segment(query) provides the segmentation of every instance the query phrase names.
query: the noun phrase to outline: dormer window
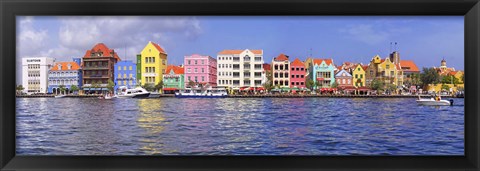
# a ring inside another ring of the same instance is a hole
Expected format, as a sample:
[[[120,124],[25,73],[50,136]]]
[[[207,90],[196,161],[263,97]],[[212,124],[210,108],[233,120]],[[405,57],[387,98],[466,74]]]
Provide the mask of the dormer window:
[[[71,70],[71,64],[68,64],[67,68],[69,69],[67,70]]]
[[[57,66],[58,70],[61,70],[61,64],[58,64]]]

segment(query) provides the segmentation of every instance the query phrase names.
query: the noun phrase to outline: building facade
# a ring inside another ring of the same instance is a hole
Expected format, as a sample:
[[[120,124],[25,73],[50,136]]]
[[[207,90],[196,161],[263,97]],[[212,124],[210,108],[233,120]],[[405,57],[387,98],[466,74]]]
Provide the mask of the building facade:
[[[359,88],[357,87],[362,87],[366,86],[366,76],[365,71],[362,65],[361,64],[357,64],[353,70],[352,73],[352,84],[353,86]],[[366,66],[365,68],[367,68]]]
[[[136,73],[142,76],[139,77],[137,76],[138,81],[142,86],[146,84],[151,84],[156,85],[162,81],[163,76],[166,72],[168,62],[167,61],[167,55],[166,51],[157,44],[153,42],[149,41],[148,43],[137,57],[137,66],[140,70]]]
[[[273,86],[276,87],[290,87],[290,63],[289,58],[287,55],[281,54],[275,58],[272,59],[272,64],[271,62],[272,68],[273,82]]]
[[[48,81],[49,85],[48,88],[48,92],[51,93],[55,94],[66,93],[73,93],[72,88],[72,86],[76,86],[79,91],[82,86],[82,78],[81,59],[79,58],[74,58],[73,61],[75,62],[56,62],[50,70],[49,72]],[[65,90],[64,92],[61,92],[60,86],[64,86]]]
[[[116,63],[114,69],[115,77],[114,81],[115,85],[114,90],[116,90],[121,86],[125,86],[129,88],[135,88],[137,84],[136,77],[136,69],[137,71],[136,65],[137,64],[132,61],[127,60],[125,61],[121,61]]]
[[[342,69],[338,71],[335,76],[335,79],[337,83],[339,88],[345,88],[352,87],[353,82],[352,81],[352,76],[347,70],[343,69]]]
[[[163,89],[165,93],[168,91],[174,91],[180,89],[184,89],[185,87],[185,76],[184,67],[172,65],[168,65],[167,68],[166,74],[163,75],[163,82],[164,84]]]
[[[306,75],[305,64],[297,58],[291,63],[290,72],[290,88],[295,88],[293,87],[302,88],[306,88]]]
[[[380,79],[380,73],[378,73],[379,64],[381,63],[381,59],[379,55],[375,55],[370,61],[366,70],[366,84],[367,86],[371,86],[371,83],[376,79]]]
[[[114,50],[109,48],[103,43],[97,43],[91,50],[87,50],[85,54],[82,59],[83,61],[82,69],[83,73],[83,80],[82,82],[83,86],[83,90],[87,92],[108,92],[107,85],[109,80],[113,82],[114,80],[114,68],[115,64],[121,60],[117,54]]]
[[[24,88],[23,92],[28,94],[41,93],[48,93],[48,77],[49,71],[54,64],[55,60],[54,58],[46,57],[33,57],[31,58],[22,58],[22,85]]]
[[[265,82],[262,77],[264,59],[263,61],[263,50],[252,50],[246,49],[244,50],[223,50],[217,54],[217,85],[220,86],[230,87],[233,89],[238,89],[241,87],[260,87]]]
[[[208,56],[204,56],[196,54],[194,54],[190,56],[185,56],[184,60],[185,78],[185,82],[184,80],[185,87],[189,87],[190,81],[193,81],[196,85],[199,84],[206,85],[214,87],[217,86],[217,60],[212,57]]]
[[[333,59],[313,59],[313,65],[311,69],[310,69],[314,83],[315,83],[315,88],[331,88],[331,87],[335,81],[334,75],[336,68],[333,62]],[[316,85],[318,84],[319,86]]]

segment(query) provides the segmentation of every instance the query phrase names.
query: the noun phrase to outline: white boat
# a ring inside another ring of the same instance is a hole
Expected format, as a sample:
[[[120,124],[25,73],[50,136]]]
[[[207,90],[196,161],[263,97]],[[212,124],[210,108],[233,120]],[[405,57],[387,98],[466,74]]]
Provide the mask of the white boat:
[[[178,90],[180,91],[175,93],[175,97],[182,98],[218,98],[225,97],[227,96],[227,92],[225,88],[220,88],[212,87],[203,90],[199,88],[188,88],[180,90]]]
[[[53,96],[56,98],[63,98],[68,96],[64,95],[60,94],[60,95]]]
[[[118,94],[114,97],[121,98],[145,98],[149,97],[150,93],[148,91],[141,87],[137,87],[133,89],[130,89],[124,86],[122,86],[117,89]]]
[[[452,99],[448,100],[436,100],[433,98],[429,98],[431,99],[419,99],[415,101],[420,105],[437,106],[448,106],[453,105],[453,101]]]

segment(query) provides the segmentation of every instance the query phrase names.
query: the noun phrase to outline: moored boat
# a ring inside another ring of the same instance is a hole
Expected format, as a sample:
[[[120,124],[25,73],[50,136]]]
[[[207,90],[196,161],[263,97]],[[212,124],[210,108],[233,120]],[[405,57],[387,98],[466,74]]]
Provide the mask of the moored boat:
[[[118,92],[116,96],[114,97],[121,98],[146,98],[150,96],[150,92],[141,87],[137,87],[133,89],[130,89],[124,86],[122,86],[118,88]]]
[[[60,94],[60,95],[53,96],[56,98],[63,98],[68,96],[64,95]]]
[[[452,99],[448,100],[441,100],[440,98],[438,99],[433,98],[425,99],[425,98],[423,99],[419,98],[419,99],[415,101],[420,105],[437,106],[446,106],[453,105],[453,101]]]

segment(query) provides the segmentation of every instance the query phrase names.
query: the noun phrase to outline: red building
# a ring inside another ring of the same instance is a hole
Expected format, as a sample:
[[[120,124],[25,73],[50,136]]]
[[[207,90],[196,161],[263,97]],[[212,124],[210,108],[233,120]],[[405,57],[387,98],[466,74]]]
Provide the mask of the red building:
[[[291,75],[290,79],[291,85],[290,83],[290,88],[296,87],[299,88],[304,88],[306,87],[305,82],[306,78],[305,77],[306,72],[305,68],[305,64],[302,62],[297,58],[291,63],[290,74]]]
[[[114,81],[114,64],[121,60],[113,49],[109,49],[106,45],[102,43],[97,43],[91,50],[87,50],[83,58],[82,57],[83,63],[82,62],[83,70],[83,86],[85,91],[90,91],[103,92],[108,91],[107,86],[108,80]]]

